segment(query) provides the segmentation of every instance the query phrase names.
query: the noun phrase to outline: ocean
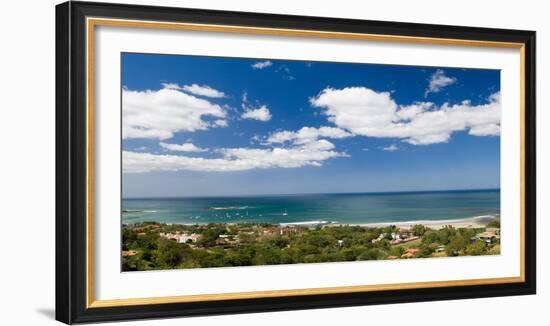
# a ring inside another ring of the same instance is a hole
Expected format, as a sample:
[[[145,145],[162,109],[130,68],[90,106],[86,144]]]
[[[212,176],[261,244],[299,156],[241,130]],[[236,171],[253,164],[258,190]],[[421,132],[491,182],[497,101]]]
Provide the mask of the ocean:
[[[126,198],[122,200],[122,222],[128,224],[149,221],[165,223],[198,224],[215,223],[241,223],[246,222],[278,224],[322,221],[345,224],[357,224],[399,222],[452,220],[500,214],[500,190],[467,190],[411,192],[334,194],[306,194],[232,197],[163,198]]]

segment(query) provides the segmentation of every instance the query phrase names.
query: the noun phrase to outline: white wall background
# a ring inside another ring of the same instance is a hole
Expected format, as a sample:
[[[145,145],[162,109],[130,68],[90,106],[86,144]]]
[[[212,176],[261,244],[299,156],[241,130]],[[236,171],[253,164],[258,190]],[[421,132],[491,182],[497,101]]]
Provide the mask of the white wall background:
[[[54,199],[55,195],[54,176],[54,74],[54,5],[60,1],[29,0],[4,2],[0,14],[0,171],[0,325],[54,325]],[[326,325],[357,323],[386,324],[400,316],[410,316],[405,319],[409,325],[443,324],[447,325],[484,324],[498,325],[521,324],[537,321],[546,322],[548,318],[545,309],[550,301],[550,285],[546,274],[550,269],[547,253],[550,249],[550,241],[541,237],[550,208],[546,200],[550,194],[544,183],[550,180],[550,171],[541,167],[550,166],[549,152],[544,150],[544,139],[550,136],[550,131],[544,127],[550,120],[550,113],[545,110],[550,104],[550,98],[546,90],[550,85],[550,23],[544,1],[526,0],[520,1],[481,1],[477,0],[447,1],[362,1],[342,0],[335,2],[279,0],[275,1],[217,0],[132,0],[105,1],[244,11],[396,21],[537,30],[538,36],[538,158],[538,234],[538,295],[532,296],[467,300],[271,313],[131,322],[124,325],[176,325],[191,322],[195,325],[294,325],[302,323]]]

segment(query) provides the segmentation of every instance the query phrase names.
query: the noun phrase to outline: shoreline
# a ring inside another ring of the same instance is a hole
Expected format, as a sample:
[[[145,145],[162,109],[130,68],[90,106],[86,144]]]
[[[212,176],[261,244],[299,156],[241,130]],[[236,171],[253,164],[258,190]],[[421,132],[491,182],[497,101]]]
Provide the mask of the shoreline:
[[[282,227],[287,226],[317,226],[317,225],[333,227],[344,226],[358,226],[368,228],[377,228],[391,226],[395,226],[399,228],[410,228],[411,226],[420,224],[436,230],[443,228],[446,226],[452,226],[456,228],[482,228],[492,221],[500,221],[500,214],[496,215],[488,215],[478,216],[460,219],[436,220],[417,220],[397,222],[385,222],[363,223],[344,223],[325,221],[307,221],[299,222],[277,223],[264,223],[269,224],[277,225]],[[187,226],[198,225],[206,225],[211,223],[166,223],[155,221],[146,221],[148,222],[152,222],[169,225],[183,225]],[[261,222],[232,222],[228,223],[213,223],[216,224],[225,224],[229,225],[246,224],[265,224]],[[135,224],[133,223],[122,223],[125,224]]]
[[[456,228],[482,228],[492,221],[500,221],[500,215],[484,215],[469,218],[444,220],[420,220],[414,221],[392,222],[367,223],[355,224],[347,224],[343,223],[327,224],[332,226],[349,225],[354,225],[364,227],[385,227],[393,225],[399,228],[409,228],[414,225],[423,225],[433,229],[440,229],[446,226],[452,226]]]

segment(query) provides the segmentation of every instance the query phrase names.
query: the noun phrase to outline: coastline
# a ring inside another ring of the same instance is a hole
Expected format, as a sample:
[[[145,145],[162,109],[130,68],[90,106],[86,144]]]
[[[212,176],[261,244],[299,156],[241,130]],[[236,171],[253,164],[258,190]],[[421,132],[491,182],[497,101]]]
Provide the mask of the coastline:
[[[459,227],[480,226],[484,221],[483,215],[499,216],[500,197],[497,188],[493,190],[465,190],[459,191],[366,193],[302,194],[271,196],[269,198],[244,196],[219,198],[209,197],[196,199],[176,198],[150,199],[138,199],[134,201],[123,202],[122,222],[130,224],[142,222],[153,222],[178,225],[239,224],[243,223],[309,227],[343,225],[352,225],[368,227],[377,227],[391,225],[408,226],[416,224],[424,224],[433,228],[440,228],[447,224]],[[387,209],[395,206],[401,209],[396,211]],[[433,201],[437,202],[437,206],[426,205]],[[344,201],[346,206],[340,206]]]
[[[122,255],[124,271],[198,268],[333,262],[465,256],[500,255],[500,223],[488,224],[500,219],[499,214],[459,219],[451,219],[435,221],[421,220],[393,223],[389,222],[379,223],[347,224],[318,220],[305,221],[293,223],[220,223],[211,225],[201,224],[167,224],[152,222],[143,224],[123,225],[123,238]],[[151,244],[157,244],[157,250],[151,250]],[[449,230],[444,226],[453,226]]]
[[[418,225],[418,224],[426,226],[430,228],[439,230],[447,226],[452,226],[456,228],[482,228],[491,222],[500,220],[500,215],[485,215],[462,219],[440,220],[419,220],[415,221],[393,222],[370,223],[354,224],[335,223],[330,225],[334,226],[347,225],[354,225],[364,227],[385,227],[393,225],[399,228],[408,228],[414,225]]]
[[[446,226],[451,226],[457,228],[482,228],[491,222],[500,220],[500,215],[481,215],[483,216],[478,216],[461,219],[437,220],[417,220],[398,222],[386,222],[364,223],[344,223],[325,221],[308,221],[291,223],[267,223],[270,224],[284,226],[314,226],[319,225],[332,227],[345,226],[358,226],[368,228],[375,228],[391,226],[395,226],[399,228],[409,228],[414,225],[423,225],[432,229],[440,230]],[[167,225],[183,225],[187,226],[196,225],[205,225],[209,223],[164,223]],[[221,224],[233,225],[250,223],[253,224],[258,224],[255,222],[231,222],[227,223],[218,223]]]

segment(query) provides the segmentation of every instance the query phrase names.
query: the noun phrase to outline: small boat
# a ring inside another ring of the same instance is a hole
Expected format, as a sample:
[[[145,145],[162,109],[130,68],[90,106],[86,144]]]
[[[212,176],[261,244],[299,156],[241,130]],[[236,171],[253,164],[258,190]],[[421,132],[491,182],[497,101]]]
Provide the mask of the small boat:
[[[123,208],[122,213],[140,213],[145,211],[142,210],[136,210],[124,209]]]
[[[286,208],[283,214],[282,212],[282,216],[288,216],[288,214]]]

